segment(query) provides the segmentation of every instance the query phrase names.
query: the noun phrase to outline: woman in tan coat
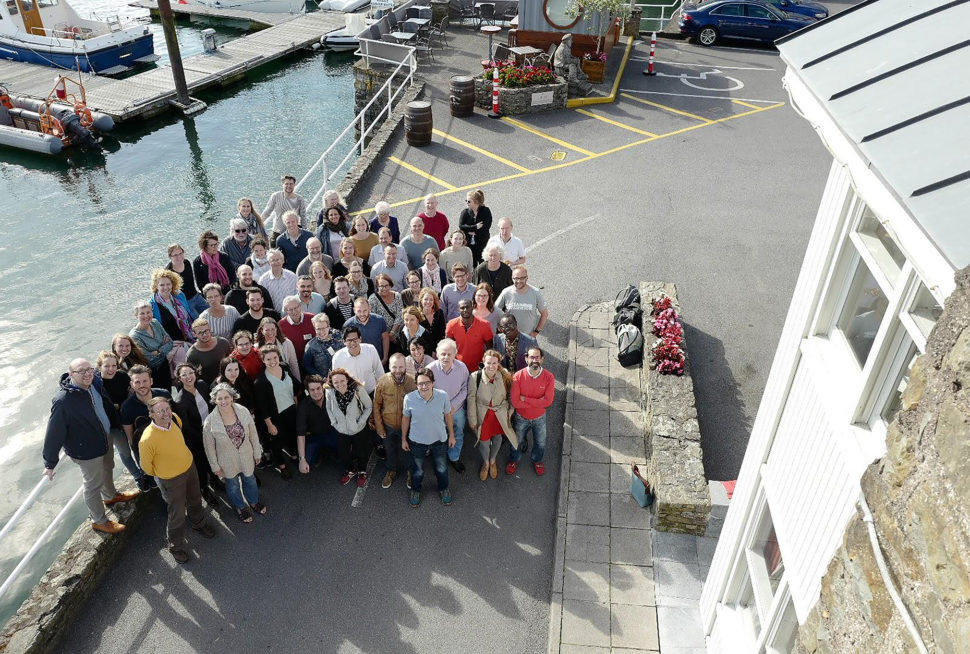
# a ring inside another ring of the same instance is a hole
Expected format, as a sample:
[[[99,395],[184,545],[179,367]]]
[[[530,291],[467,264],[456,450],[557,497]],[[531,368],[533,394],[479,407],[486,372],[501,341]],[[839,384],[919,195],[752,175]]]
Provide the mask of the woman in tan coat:
[[[497,456],[501,448],[503,435],[509,440],[513,448],[518,447],[517,435],[511,424],[511,417],[514,410],[509,400],[509,392],[512,382],[512,377],[500,364],[501,357],[497,351],[490,349],[483,354],[484,369],[476,371],[470,376],[466,409],[468,424],[476,433],[476,443],[483,460],[479,478],[484,482],[489,475],[494,479],[498,476]]]
[[[254,420],[249,410],[233,401],[239,398],[238,392],[229,384],[219,383],[211,390],[211,399],[217,408],[209,414],[203,425],[203,442],[207,458],[213,473],[225,482],[227,496],[241,522],[250,523],[254,520],[251,511],[264,515],[268,508],[259,502],[258,488],[254,474],[256,462],[262,458],[262,451],[257,434]]]

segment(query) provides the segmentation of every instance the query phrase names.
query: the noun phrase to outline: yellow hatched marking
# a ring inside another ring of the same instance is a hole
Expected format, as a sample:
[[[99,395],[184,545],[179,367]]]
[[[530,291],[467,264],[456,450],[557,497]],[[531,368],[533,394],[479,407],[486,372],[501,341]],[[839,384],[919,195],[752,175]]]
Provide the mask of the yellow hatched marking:
[[[622,97],[647,105],[655,107],[663,110],[708,123],[712,120],[698,115],[677,109],[661,104],[636,97],[626,93],[621,93]]]
[[[594,160],[627,149],[694,130],[701,129],[720,123],[782,107],[786,104],[781,102],[769,106],[756,108],[752,110],[733,115],[686,127],[671,132],[653,136],[622,145],[600,153],[591,153],[587,156],[575,160],[547,166],[543,168],[508,175],[488,180],[480,181],[458,187],[452,187],[445,191],[437,193],[439,197],[450,193],[461,192],[542,173],[550,172]],[[420,196],[393,203],[389,206],[393,208],[415,204],[424,200],[424,196]],[[373,209],[365,209],[352,212],[353,216],[372,213]],[[406,167],[409,167],[392,156],[389,159]],[[425,175],[421,171],[414,170],[420,174]],[[511,119],[502,118],[511,122]]]
[[[430,181],[443,187],[449,191],[455,191],[457,187],[444,181],[394,156],[389,156],[389,160],[398,165]]]
[[[452,141],[459,145],[490,158],[491,158],[517,170],[524,172],[530,172],[530,169],[524,167],[500,156],[490,152],[472,144],[437,129],[432,129],[433,133],[447,140]]]
[[[510,124],[563,147],[587,156],[593,156],[594,153],[559,139],[539,130],[517,120],[507,117],[502,117],[501,120]]]
[[[761,109],[761,107],[757,105],[740,100],[736,99],[732,99],[732,102],[736,103],[743,106],[753,109]]]
[[[652,137],[656,137],[656,134],[630,126],[620,122],[595,114],[590,111],[583,109],[576,109],[576,112],[596,119],[626,130],[646,136]]]

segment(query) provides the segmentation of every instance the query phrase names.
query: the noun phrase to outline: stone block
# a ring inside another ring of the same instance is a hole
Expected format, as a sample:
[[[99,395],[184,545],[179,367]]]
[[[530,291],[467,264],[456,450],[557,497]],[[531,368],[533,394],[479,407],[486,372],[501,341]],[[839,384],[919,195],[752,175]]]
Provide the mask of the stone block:
[[[580,600],[594,602],[610,602],[610,577],[609,564],[570,560],[566,560],[564,566],[564,575],[563,594],[564,600]]]
[[[612,495],[601,493],[579,492],[571,492],[568,497],[567,520],[568,524],[581,524],[599,526],[610,526],[610,504],[609,499]]]
[[[609,494],[610,506],[610,526],[637,529],[649,529],[651,516],[648,510],[639,506],[631,496],[619,494]]]
[[[582,561],[600,563],[608,563],[611,559],[611,531],[610,527],[572,524],[566,526],[565,560]]]
[[[654,589],[653,568],[644,566],[622,565],[610,565],[610,601],[615,604],[622,604],[646,606],[656,606]]]
[[[610,465],[605,463],[595,463],[578,460],[571,465],[569,480],[569,486],[570,490],[598,492],[606,493],[610,491]]]
[[[571,457],[574,462],[584,462],[601,463],[606,464],[610,462],[610,440],[608,436],[584,436],[577,435],[574,431],[571,447]]]
[[[610,608],[608,603],[593,602],[563,599],[562,618],[561,641],[566,644],[606,647],[610,646]]]
[[[610,531],[610,563],[641,566],[648,567],[653,565],[652,530],[647,530],[612,527]]]
[[[561,456],[560,476],[560,480],[557,498],[557,516],[564,518],[566,515],[568,496],[568,480],[571,476],[572,459],[567,455]]]
[[[611,609],[611,644],[615,647],[622,647],[646,649],[660,649],[660,643],[657,622],[657,613],[653,607],[618,604],[612,604]]]
[[[556,521],[556,531],[554,549],[553,588],[553,593],[562,593],[563,588],[566,536],[567,527],[565,518],[558,518]]]
[[[503,115],[522,115],[564,109],[566,105],[568,86],[563,78],[557,78],[557,83],[519,88],[513,88],[499,87],[499,102]],[[479,77],[475,79],[475,90],[476,104],[483,108],[492,108],[492,80]],[[552,91],[551,101],[536,104],[534,95],[546,93]]]

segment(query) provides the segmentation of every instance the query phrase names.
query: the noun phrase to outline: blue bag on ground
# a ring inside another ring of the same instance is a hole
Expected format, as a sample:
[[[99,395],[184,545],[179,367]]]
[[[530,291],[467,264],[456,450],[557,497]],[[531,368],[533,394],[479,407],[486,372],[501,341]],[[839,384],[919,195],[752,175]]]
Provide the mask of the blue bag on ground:
[[[654,500],[654,496],[650,484],[641,474],[637,465],[633,464],[632,468],[631,483],[631,494],[640,507],[646,507],[652,504]]]

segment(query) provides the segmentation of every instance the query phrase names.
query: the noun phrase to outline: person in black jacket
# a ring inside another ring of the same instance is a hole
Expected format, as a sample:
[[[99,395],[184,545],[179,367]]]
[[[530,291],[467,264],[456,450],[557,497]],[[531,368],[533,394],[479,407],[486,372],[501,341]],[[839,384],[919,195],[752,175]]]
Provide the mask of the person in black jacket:
[[[173,397],[174,410],[182,424],[182,432],[186,445],[192,453],[203,499],[211,505],[216,502],[210,486],[211,471],[208,463],[203,441],[203,424],[212,407],[209,402],[209,385],[199,377],[199,369],[193,364],[185,362],[176,366],[176,391]],[[217,477],[211,485],[218,486]]]
[[[466,196],[466,207],[459,216],[459,228],[468,235],[469,240],[468,245],[473,255],[473,264],[477,265],[482,262],[482,251],[489,239],[489,234],[492,221],[492,215],[490,209],[484,205],[484,191],[480,190],[469,191]]]
[[[125,529],[124,525],[109,519],[104,507],[134,499],[139,493],[118,493],[113,481],[114,457],[111,429],[119,426],[118,415],[109,397],[105,394],[100,379],[96,379],[94,366],[85,359],[79,358],[72,361],[60,381],[60,389],[53,399],[43,447],[44,473],[49,479],[53,479],[62,448],[81,468],[83,495],[95,530],[115,535]]]
[[[257,405],[257,424],[261,423],[271,449],[276,466],[279,470],[283,479],[288,480],[292,478],[292,472],[287,465],[288,461],[297,459],[296,425],[296,403],[301,391],[296,381],[281,364],[280,352],[276,345],[262,345],[259,350],[264,366],[255,381],[254,387]],[[276,393],[276,387],[280,387],[280,394]],[[279,399],[286,397],[286,402]]]
[[[228,293],[232,286],[237,281],[235,268],[226,254],[218,250],[220,242],[218,236],[210,230],[206,230],[199,238],[200,255],[195,258],[192,265],[197,289],[204,297],[203,289],[207,283],[219,283],[224,296]]]

